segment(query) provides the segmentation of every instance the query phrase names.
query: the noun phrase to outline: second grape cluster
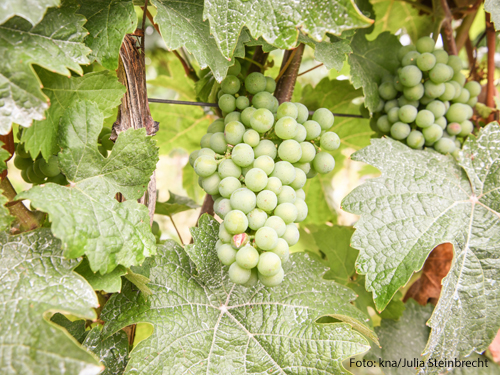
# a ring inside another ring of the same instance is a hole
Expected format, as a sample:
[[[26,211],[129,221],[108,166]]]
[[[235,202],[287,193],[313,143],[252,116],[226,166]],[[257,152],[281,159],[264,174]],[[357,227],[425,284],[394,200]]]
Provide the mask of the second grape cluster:
[[[416,149],[421,149],[425,146],[432,147],[442,154],[458,152],[464,139],[472,132],[474,127],[470,120],[481,89],[480,83],[473,81],[466,82],[466,78],[462,72],[462,61],[458,56],[450,55],[444,50],[435,49],[435,41],[429,37],[423,37],[418,40],[415,45],[408,45],[401,48],[397,57],[401,65],[394,76],[388,75],[383,78],[378,90],[381,98],[379,105],[374,111],[374,121],[377,130],[405,143],[410,147]]]
[[[327,109],[318,109],[309,121],[309,111],[303,104],[288,102],[280,104],[272,94],[276,86],[274,80],[259,73],[251,73],[245,79],[243,85],[238,76],[240,72],[233,69],[233,74],[227,76],[221,83],[222,92],[219,98],[219,106],[225,116],[211,124],[201,142],[201,150],[194,151],[188,159],[199,177],[199,184],[214,199],[214,211],[224,222],[220,225],[219,240],[216,246],[219,259],[225,265],[229,266],[229,278],[235,283],[253,287],[258,281],[269,287],[279,285],[284,277],[282,263],[288,260],[290,247],[299,241],[299,233],[296,223],[303,221],[309,213],[303,188],[307,178],[312,178],[318,173],[327,173],[333,170],[335,163],[333,157],[327,152],[339,148],[340,140],[336,133],[328,131],[334,123],[334,115]]]

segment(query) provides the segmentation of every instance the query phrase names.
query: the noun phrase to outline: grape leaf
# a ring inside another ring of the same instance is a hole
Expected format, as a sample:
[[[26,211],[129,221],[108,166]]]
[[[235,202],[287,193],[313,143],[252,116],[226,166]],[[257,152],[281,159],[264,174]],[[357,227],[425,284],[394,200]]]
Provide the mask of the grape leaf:
[[[314,56],[316,60],[323,63],[328,70],[333,68],[338,71],[341,70],[348,54],[352,52],[348,39],[346,40],[331,36],[329,40],[317,42],[312,39],[301,34],[299,34],[299,42],[306,44],[315,50]]]
[[[121,375],[126,367],[129,351],[129,346],[127,334],[123,331],[118,331],[113,335],[106,338],[102,336],[101,326],[95,326],[88,334],[83,344],[83,347],[96,354],[105,366],[105,370],[99,375]]]
[[[139,344],[133,351],[125,373],[161,374],[167,365],[171,373],[185,372],[216,374],[242,373],[243,368],[250,373],[289,372],[297,373],[316,369],[321,372],[338,374],[343,373],[341,360],[366,350],[367,342],[359,333],[352,330],[351,324],[369,335],[370,331],[361,321],[365,319],[364,315],[348,302],[355,297],[347,288],[320,278],[325,269],[320,262],[309,258],[305,253],[294,253],[285,269],[285,280],[280,287],[269,289],[259,285],[248,289],[231,283],[227,275],[227,267],[222,267],[214,250],[219,225],[215,219],[205,215],[199,220],[199,227],[191,229],[195,242],[184,250],[175,241],[169,241],[159,249],[159,255],[147,261],[147,274],[151,280],[150,287],[156,293],[146,301],[142,295],[125,287],[121,295],[113,295],[104,308],[101,318],[107,322],[104,331],[109,335],[130,324],[147,321],[155,326],[153,335]],[[351,323],[317,324],[314,320],[326,314]]]
[[[119,50],[125,34],[134,32],[137,25],[137,17],[132,0],[79,0],[81,7],[78,13],[83,15],[88,19],[84,27],[90,32],[85,41],[86,45],[93,51],[89,58],[94,59],[107,69],[114,70],[118,68],[118,64]]]
[[[352,83],[356,89],[362,87],[365,95],[365,103],[366,107],[373,111],[379,103],[378,85],[384,75],[394,72],[399,65],[399,61],[395,57],[401,45],[397,37],[387,32],[379,34],[376,39],[372,41],[368,41],[366,37],[371,29],[357,31],[351,41],[352,54],[350,54],[348,60],[350,67]]]
[[[3,231],[9,228],[11,224],[15,219],[10,213],[8,209],[5,205],[9,200],[2,194],[4,192],[0,187],[0,231]],[[7,165],[6,163],[7,159],[11,156],[7,150],[3,148],[4,143],[0,141],[0,173],[7,169]]]
[[[161,34],[168,48],[174,50],[183,46],[194,55],[202,70],[208,66],[213,72],[216,79],[220,82],[225,76],[229,67],[235,64],[231,61],[232,53],[228,56],[224,57],[218,49],[215,39],[210,33],[209,23],[203,21],[203,0],[197,0],[175,1],[169,0],[151,0],[153,5],[157,8],[157,13],[153,21],[159,26]],[[235,54],[235,57],[243,57],[244,54]]]
[[[66,329],[70,335],[74,337],[80,344],[84,341],[88,333],[85,328],[86,321],[82,319],[77,319],[79,320],[73,321],[69,320],[66,316],[60,313],[56,313],[51,317],[51,321]]]
[[[42,19],[47,9],[46,8],[59,6],[61,0],[3,0],[1,6],[2,11],[0,14],[0,24],[4,23],[5,21],[14,16],[18,16],[24,18],[34,25],[38,24]]]
[[[308,207],[308,215],[305,220],[300,224],[304,225],[309,225],[311,224],[320,225],[328,222],[337,223],[337,214],[332,201],[332,197],[333,189],[331,183],[332,177],[329,173],[328,175],[318,175],[311,179],[308,179],[303,188],[306,195],[305,201]],[[339,161],[337,158],[336,163]]]
[[[200,207],[199,205],[190,198],[177,195],[169,191],[169,197],[168,201],[164,202],[156,202],[155,214],[171,216],[175,214]]]
[[[314,40],[319,42],[324,38],[326,33],[339,34],[343,31],[368,26],[373,22],[362,14],[353,1],[339,0],[326,2],[315,0],[300,1],[276,0],[266,2],[251,0],[243,2],[239,0],[206,0],[202,18],[210,20],[210,31],[225,58],[230,58],[236,46],[242,27],[247,26],[253,38],[256,39],[262,36],[265,41],[281,49],[289,49],[296,46],[299,33],[299,29]]]
[[[117,293],[121,291],[122,284],[122,280],[121,276],[127,274],[125,267],[121,266],[116,267],[112,272],[103,275],[99,273],[94,272],[91,270],[89,262],[87,258],[85,258],[80,264],[75,270],[75,271],[87,280],[94,290],[101,291],[108,293]]]
[[[70,75],[70,69],[81,74],[82,70],[79,64],[89,64],[86,56],[90,51],[82,42],[87,33],[83,27],[85,20],[82,16],[75,14],[78,7],[73,0],[65,0],[60,8],[50,8],[41,22],[34,26],[28,21],[19,17],[12,18],[0,26],[0,90],[0,134],[7,134],[10,130],[13,122],[26,127],[30,126],[33,119],[38,120],[44,119],[44,112],[48,107],[47,99],[40,90],[40,83],[33,71],[32,64],[36,64],[59,74]]]
[[[369,40],[374,40],[381,32],[388,31],[394,34],[400,29],[404,29],[414,43],[421,36],[428,35],[433,25],[433,21],[432,16],[427,14],[421,15],[419,10],[415,8],[410,4],[406,2],[394,0],[372,0],[371,3],[376,16],[373,31],[368,37]]]
[[[25,144],[26,149],[33,155],[37,155],[40,151],[46,160],[53,154],[57,153],[60,149],[57,143],[59,124],[62,115],[72,104],[78,100],[89,100],[95,102],[105,117],[111,116],[113,112],[113,108],[119,105],[122,97],[126,90],[124,86],[119,83],[115,75],[108,71],[104,71],[86,74],[81,77],[63,77],[45,70],[37,69],[37,73],[41,80],[44,87],[43,91],[49,98],[52,104],[46,114],[47,118],[42,121],[35,121],[31,127],[23,131],[22,140]]]
[[[385,366],[383,370],[385,375],[406,375],[410,372],[414,372],[413,368],[418,367],[419,363],[414,364],[408,367],[404,366],[403,360],[412,361],[416,359],[420,362],[422,348],[425,346],[430,330],[425,324],[432,314],[433,305],[422,306],[418,305],[414,300],[410,299],[406,304],[406,308],[399,321],[382,319],[380,326],[375,329],[380,341],[380,348],[373,346],[371,350],[366,357],[368,359],[375,359],[378,363],[380,359],[386,363],[386,361],[394,362],[400,367],[393,367]]]
[[[494,24],[495,28],[495,30],[499,30],[500,28],[500,4],[499,0],[485,0],[484,7],[484,9],[487,13],[488,11],[491,15],[491,20]]]
[[[82,277],[72,271],[79,261],[64,259],[60,241],[54,238],[48,229],[40,229],[15,236],[0,232],[0,284],[0,298],[2,306],[0,310],[0,326],[2,333],[0,337],[0,374],[36,374],[45,373],[53,375],[62,374],[98,374],[102,369],[95,357],[84,350],[65,331],[46,319],[49,312],[62,311],[86,319],[95,319],[96,315],[93,309],[98,306],[98,300],[93,290]]]
[[[353,155],[354,160],[363,161],[376,167],[382,172],[382,176],[368,181],[349,194],[341,204],[346,211],[361,215],[352,243],[360,252],[357,262],[358,272],[366,275],[366,288],[373,293],[377,309],[383,309],[398,289],[407,283],[413,272],[421,269],[430,251],[439,244],[449,242],[454,245],[455,255],[451,270],[444,280],[440,298],[429,324],[433,329],[425,352],[426,358],[442,359],[467,356],[473,352],[483,352],[495,336],[500,325],[499,300],[500,291],[495,285],[500,279],[497,254],[500,249],[500,167],[500,126],[493,122],[481,131],[478,138],[470,137],[465,143],[457,164],[451,156],[443,156],[433,151],[415,151],[392,139],[374,139],[371,145]],[[440,368],[426,369],[430,373],[440,372]]]
[[[17,196],[22,199],[30,199],[33,205],[44,212],[48,212],[52,223],[52,230],[55,236],[63,240],[65,247],[65,257],[74,258],[86,254],[93,272],[98,271],[102,274],[110,272],[119,265],[127,267],[141,263],[145,258],[155,252],[155,239],[149,227],[149,216],[147,207],[134,200],[142,196],[158,160],[158,152],[151,137],[146,136],[146,129],[131,129],[120,133],[111,153],[106,159],[101,155],[97,147],[97,139],[102,127],[103,117],[96,103],[85,101],[78,101],[67,109],[61,119],[59,141],[63,150],[59,155],[60,168],[70,182],[69,187],[49,183],[35,187]],[[114,195],[120,191],[127,200],[121,203],[116,200]]]

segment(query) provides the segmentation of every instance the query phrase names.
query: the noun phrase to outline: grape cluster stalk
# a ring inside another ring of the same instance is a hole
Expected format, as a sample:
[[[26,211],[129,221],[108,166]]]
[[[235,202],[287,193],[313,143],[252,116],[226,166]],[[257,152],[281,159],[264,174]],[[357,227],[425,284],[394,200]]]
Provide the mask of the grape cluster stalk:
[[[14,162],[15,167],[21,171],[21,176],[25,182],[35,185],[38,185],[50,182],[62,185],[69,185],[66,177],[61,171],[59,167],[59,163],[57,154],[51,155],[46,161],[40,153],[34,157],[26,151],[23,143],[17,143],[16,148]],[[108,157],[108,152],[113,148],[114,142],[110,140],[111,132],[111,128],[104,127],[100,133],[98,139],[98,150],[104,157]],[[16,138],[21,139],[23,129],[20,128]]]
[[[434,148],[438,152],[445,154],[450,153],[456,155],[459,151],[464,140],[475,129],[470,119],[473,114],[473,108],[477,102],[477,97],[481,91],[480,83],[473,81],[466,82],[466,78],[462,72],[462,61],[458,56],[450,55],[444,50],[436,49],[434,40],[429,37],[422,37],[413,45],[402,46],[397,55],[400,65],[395,75],[386,75],[377,89],[382,99],[375,110],[371,125],[374,129],[395,139],[404,142],[413,149],[421,149],[425,146]]]
[[[255,285],[259,281],[267,287],[279,285],[285,276],[281,265],[289,259],[289,248],[299,241],[298,223],[306,219],[308,211],[303,188],[308,178],[313,178],[317,173],[326,174],[333,170],[336,161],[328,151],[336,150],[341,143],[337,133],[329,131],[334,122],[334,115],[326,108],[316,110],[310,120],[307,106],[299,103],[285,102],[280,105],[273,95],[276,85],[273,79],[257,72],[249,74],[242,83],[238,77],[241,68],[237,63],[222,82],[218,103],[223,113],[223,119],[218,119],[209,126],[200,143],[201,149],[191,153],[189,160],[199,178],[199,185],[214,198],[214,212],[223,220],[219,232],[219,239],[216,245],[218,257],[222,264],[229,266],[228,273],[231,282],[249,287]]]

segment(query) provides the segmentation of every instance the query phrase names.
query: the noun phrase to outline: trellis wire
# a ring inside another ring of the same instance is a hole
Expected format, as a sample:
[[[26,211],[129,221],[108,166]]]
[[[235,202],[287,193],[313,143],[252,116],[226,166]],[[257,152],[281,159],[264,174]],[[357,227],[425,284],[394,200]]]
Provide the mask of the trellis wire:
[[[164,99],[148,98],[149,103],[159,103],[168,104],[185,105],[202,106],[211,107],[218,107],[217,103],[196,102],[186,101],[172,100]],[[363,118],[363,116],[361,115],[351,114],[333,113],[334,116],[342,117],[359,118]],[[313,115],[314,111],[309,111],[311,115],[312,113]]]

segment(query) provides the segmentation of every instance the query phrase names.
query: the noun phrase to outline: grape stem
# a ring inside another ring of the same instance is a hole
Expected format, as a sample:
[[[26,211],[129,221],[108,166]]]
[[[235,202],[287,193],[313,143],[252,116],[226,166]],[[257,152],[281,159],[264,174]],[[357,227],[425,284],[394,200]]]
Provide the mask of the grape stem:
[[[184,246],[184,242],[178,229],[174,221],[172,216],[170,214],[169,217],[176,231],[180,241],[182,245],[183,246]]]

